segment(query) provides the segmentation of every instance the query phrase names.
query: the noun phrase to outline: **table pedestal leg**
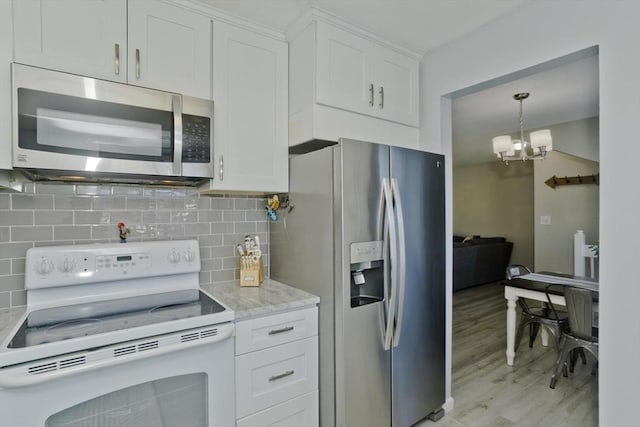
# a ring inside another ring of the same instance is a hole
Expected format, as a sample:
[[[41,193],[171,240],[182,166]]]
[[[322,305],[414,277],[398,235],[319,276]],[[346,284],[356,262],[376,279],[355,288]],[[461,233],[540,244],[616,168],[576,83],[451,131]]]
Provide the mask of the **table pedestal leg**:
[[[549,343],[549,334],[546,328],[545,328],[541,326],[540,329],[540,333],[542,344],[543,346],[547,347]]]
[[[507,363],[510,367],[514,365],[515,352],[514,348],[515,344],[516,322],[516,305],[517,297],[505,295],[507,299],[507,350],[506,348]]]

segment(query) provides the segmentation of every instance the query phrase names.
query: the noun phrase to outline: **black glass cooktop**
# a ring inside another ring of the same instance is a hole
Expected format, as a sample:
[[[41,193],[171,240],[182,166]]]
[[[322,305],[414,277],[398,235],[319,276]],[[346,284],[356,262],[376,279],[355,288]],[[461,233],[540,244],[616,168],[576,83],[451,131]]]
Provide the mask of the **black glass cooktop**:
[[[54,308],[34,311],[29,314],[9,344],[8,348],[21,348],[132,328],[222,312],[226,309],[201,291],[179,291],[147,296]],[[134,310],[122,311],[127,307],[139,307]]]

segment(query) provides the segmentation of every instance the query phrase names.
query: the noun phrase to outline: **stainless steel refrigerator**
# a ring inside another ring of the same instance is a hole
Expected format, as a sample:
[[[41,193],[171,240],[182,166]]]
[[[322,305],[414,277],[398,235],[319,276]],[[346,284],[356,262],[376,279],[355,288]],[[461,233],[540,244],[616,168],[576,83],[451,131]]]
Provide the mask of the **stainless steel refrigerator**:
[[[320,418],[322,426],[357,427],[409,427],[432,413],[439,414],[445,399],[445,264],[444,217],[444,158],[440,155],[378,144],[342,139],[338,144],[290,158],[290,210],[283,210],[277,222],[271,224],[271,277],[320,296],[319,321],[320,367]]]

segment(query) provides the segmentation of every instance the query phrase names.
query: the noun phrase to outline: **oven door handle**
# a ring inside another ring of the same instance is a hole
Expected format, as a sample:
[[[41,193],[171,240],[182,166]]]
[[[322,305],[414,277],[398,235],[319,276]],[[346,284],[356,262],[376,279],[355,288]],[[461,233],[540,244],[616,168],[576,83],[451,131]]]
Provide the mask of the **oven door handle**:
[[[115,349],[129,347],[132,343],[119,344],[92,351],[86,351],[64,355],[49,361],[45,360],[17,365],[4,368],[0,368],[0,388],[15,388],[35,385],[76,374],[82,374],[96,370],[154,357],[165,354],[220,342],[232,338],[234,331],[234,325],[230,323],[216,326],[217,330],[216,335],[195,339],[196,330],[192,333],[185,331],[174,334],[177,338],[174,342],[155,348],[117,356],[113,355]],[[51,371],[40,373],[30,373],[29,370],[40,369],[46,369],[45,365],[54,366]],[[87,360],[86,364],[71,365],[73,360],[81,360],[84,356]],[[153,339],[140,341],[144,344]],[[159,336],[158,340],[164,338]]]

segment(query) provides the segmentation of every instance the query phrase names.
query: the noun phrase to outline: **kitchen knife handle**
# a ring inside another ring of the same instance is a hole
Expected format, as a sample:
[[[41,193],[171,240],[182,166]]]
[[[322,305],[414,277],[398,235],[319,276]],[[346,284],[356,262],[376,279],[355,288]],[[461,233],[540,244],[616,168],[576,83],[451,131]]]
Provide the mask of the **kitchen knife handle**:
[[[115,74],[118,75],[120,74],[120,48],[119,43],[116,43],[115,46],[115,57],[114,62],[115,70]]]
[[[372,108],[374,105],[374,86],[372,82],[369,87],[370,98],[369,103]]]
[[[285,372],[284,373],[272,376],[269,379],[270,382],[274,381],[290,376],[294,374],[296,372],[293,370],[289,370]]]
[[[136,49],[135,51],[136,55],[136,78],[139,79],[140,77],[140,49]]]
[[[270,330],[268,333],[268,335],[274,335],[282,333],[287,332],[294,330],[294,326],[289,326],[274,330]]]

